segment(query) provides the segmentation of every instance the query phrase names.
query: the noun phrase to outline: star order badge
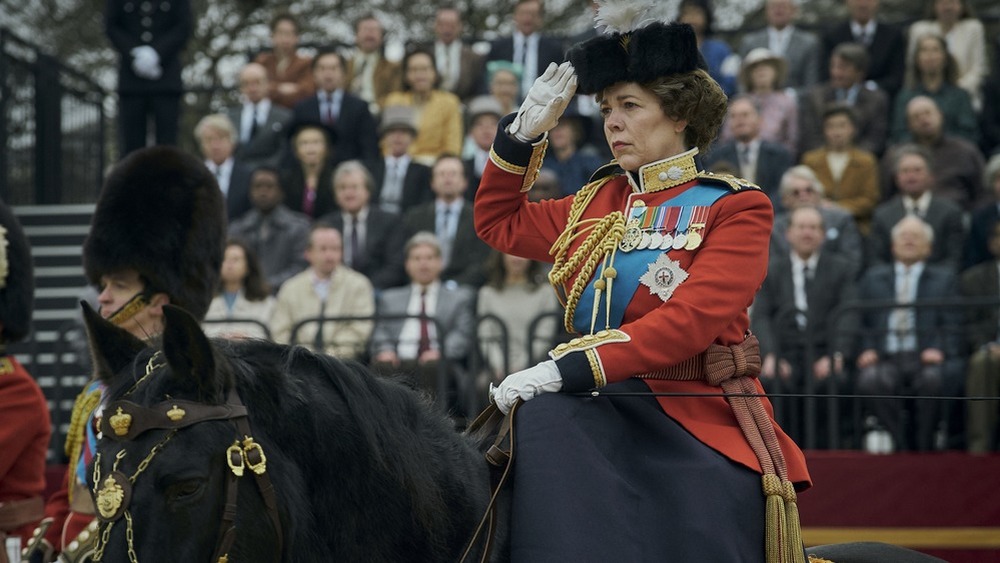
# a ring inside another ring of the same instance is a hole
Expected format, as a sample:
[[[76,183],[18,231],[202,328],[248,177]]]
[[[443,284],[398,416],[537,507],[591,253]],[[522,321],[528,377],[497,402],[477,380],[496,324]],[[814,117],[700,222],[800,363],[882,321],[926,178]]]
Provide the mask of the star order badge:
[[[670,259],[668,253],[662,253],[654,263],[649,264],[647,272],[640,277],[640,282],[649,288],[651,294],[657,294],[661,300],[666,301],[671,297],[675,289],[688,278],[689,274],[681,268],[679,261]]]

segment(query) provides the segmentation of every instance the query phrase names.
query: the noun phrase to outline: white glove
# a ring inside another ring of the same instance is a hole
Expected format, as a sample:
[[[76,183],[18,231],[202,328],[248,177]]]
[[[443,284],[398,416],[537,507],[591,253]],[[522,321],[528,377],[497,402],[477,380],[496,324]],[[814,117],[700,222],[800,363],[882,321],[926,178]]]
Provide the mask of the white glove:
[[[492,400],[504,414],[507,414],[518,398],[527,401],[545,392],[558,392],[562,387],[563,381],[557,366],[553,360],[548,360],[531,367],[507,376],[498,387],[491,386],[490,390]]]
[[[520,107],[516,116],[507,129],[508,134],[523,142],[531,142],[555,126],[575,93],[577,85],[577,78],[573,67],[568,61],[558,65],[551,63],[544,73],[535,80]]]
[[[132,49],[131,54],[133,58],[132,67],[137,76],[152,80],[156,80],[162,76],[162,70],[160,66],[160,61],[158,53],[150,46],[144,45]]]

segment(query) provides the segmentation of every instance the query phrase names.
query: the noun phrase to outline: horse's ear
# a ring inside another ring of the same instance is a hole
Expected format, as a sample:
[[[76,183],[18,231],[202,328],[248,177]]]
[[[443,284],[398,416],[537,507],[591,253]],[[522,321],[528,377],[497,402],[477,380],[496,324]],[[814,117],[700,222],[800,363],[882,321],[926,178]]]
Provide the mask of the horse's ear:
[[[110,383],[122,370],[133,362],[138,353],[146,347],[145,343],[128,332],[103,318],[85,301],[81,301],[81,305],[95,372],[98,377],[106,383]]]
[[[179,386],[196,392],[202,400],[220,400],[222,386],[216,375],[216,364],[211,343],[202,330],[197,320],[184,309],[171,305],[163,305],[164,318],[163,351],[175,379]]]

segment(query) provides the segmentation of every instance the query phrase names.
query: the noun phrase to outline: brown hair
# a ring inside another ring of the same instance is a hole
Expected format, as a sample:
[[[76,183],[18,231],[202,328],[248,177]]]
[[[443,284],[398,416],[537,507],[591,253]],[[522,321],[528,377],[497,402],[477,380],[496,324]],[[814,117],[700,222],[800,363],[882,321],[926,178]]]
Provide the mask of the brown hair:
[[[943,74],[944,82],[953,86],[957,86],[959,72],[958,71],[958,65],[953,55],[949,52],[947,43],[944,37],[935,33],[926,33],[918,37],[915,43],[915,47],[908,71],[908,85],[911,87],[916,87],[921,85],[923,78],[918,59],[921,43],[926,40],[932,40],[937,42],[944,55],[944,65]]]
[[[697,147],[703,151],[714,141],[725,117],[727,109],[727,97],[716,81],[705,70],[697,70],[692,72],[662,77],[643,85],[660,99],[661,107],[666,115],[675,120],[687,120],[687,125],[684,132],[685,141],[689,147]]]
[[[505,287],[506,270],[503,262],[504,253],[493,249],[485,261],[485,271],[487,278],[486,286],[487,285],[497,290],[503,290]],[[542,263],[535,260],[530,260],[526,275],[528,287],[532,290],[537,289],[542,283],[545,276],[543,272]]]
[[[263,274],[260,264],[255,252],[242,239],[229,239],[226,243],[225,248],[227,249],[232,246],[238,247],[243,250],[247,271],[242,283],[244,295],[248,301],[260,301],[266,299],[270,294],[270,288],[265,276]],[[219,293],[222,288],[220,278]]]

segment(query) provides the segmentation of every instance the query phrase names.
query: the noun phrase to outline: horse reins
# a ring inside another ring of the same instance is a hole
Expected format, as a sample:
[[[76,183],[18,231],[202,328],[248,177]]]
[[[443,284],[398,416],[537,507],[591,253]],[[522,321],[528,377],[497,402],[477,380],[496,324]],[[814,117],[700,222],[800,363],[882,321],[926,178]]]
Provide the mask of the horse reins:
[[[138,563],[133,543],[132,519],[128,509],[134,482],[156,455],[178,431],[201,422],[228,420],[232,421],[238,434],[232,445],[226,450],[226,461],[229,468],[225,486],[225,501],[217,546],[212,559],[213,563],[228,563],[230,550],[236,539],[236,520],[239,482],[247,467],[251,470],[274,528],[277,542],[277,560],[282,559],[283,536],[274,487],[266,471],[266,457],[260,444],[254,441],[250,428],[247,409],[234,388],[229,391],[226,404],[214,405],[182,400],[169,400],[147,407],[125,400],[112,401],[105,410],[112,415],[103,418],[100,424],[103,435],[117,442],[131,441],[148,430],[169,430],[164,438],[153,447],[130,477],[118,471],[118,464],[125,455],[125,449],[119,450],[110,473],[102,483],[100,473],[100,453],[94,459],[94,484],[93,493],[98,517],[103,524],[98,539],[97,560],[99,560],[114,524],[124,515],[127,523],[127,547],[131,563]],[[149,360],[146,367],[146,375],[127,392],[126,397],[161,364],[155,363],[161,352],[157,352]]]

